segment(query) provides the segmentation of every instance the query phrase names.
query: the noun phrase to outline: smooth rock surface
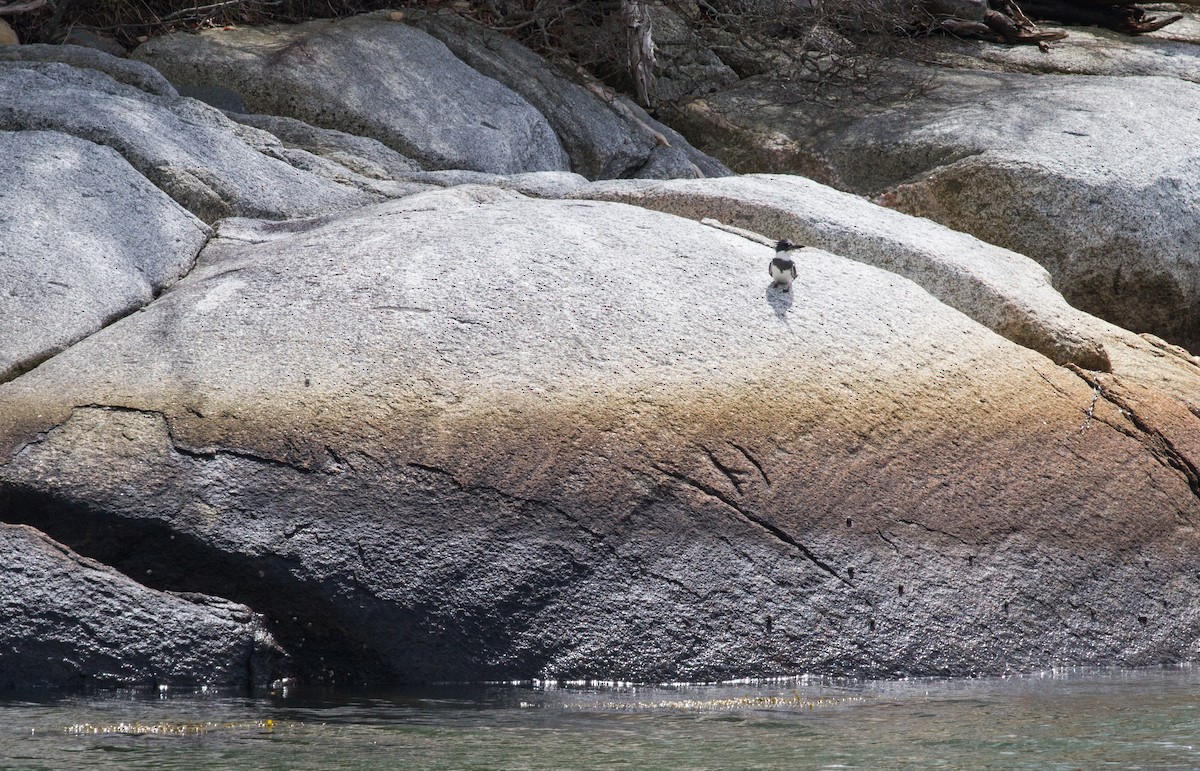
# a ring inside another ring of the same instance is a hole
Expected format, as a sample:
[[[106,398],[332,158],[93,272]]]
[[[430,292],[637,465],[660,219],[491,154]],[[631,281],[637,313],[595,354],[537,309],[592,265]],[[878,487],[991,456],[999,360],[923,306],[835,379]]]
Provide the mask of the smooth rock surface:
[[[234,687],[263,686],[286,673],[286,660],[259,618],[246,607],[219,598],[200,595],[175,595],[148,589],[111,568],[81,556],[30,527],[0,524],[0,585],[0,688],[213,685]]]
[[[1055,286],[1071,304],[1136,332],[1150,332],[1190,348],[1200,349],[1200,233],[1195,226],[1200,208],[1200,86],[1170,77],[1078,77],[972,71],[928,70],[935,77],[927,93],[891,103],[854,102],[843,107],[797,104],[764,80],[751,79],[732,89],[688,104],[686,122],[710,141],[698,144],[743,171],[798,171],[842,189],[877,196],[890,207],[931,219],[1034,258],[1051,272]]]
[[[0,61],[56,63],[66,64],[76,68],[97,70],[107,75],[117,82],[132,86],[150,94],[166,97],[178,96],[176,89],[159,72],[149,65],[117,56],[92,48],[73,45],[29,44],[18,47],[0,49]]]
[[[940,300],[1017,344],[1039,351],[1059,364],[1073,363],[1086,369],[1109,370],[1110,363],[1094,319],[1070,307],[1052,286],[1047,271],[1028,258],[926,220],[902,214],[796,175],[747,175],[718,180],[646,182],[638,181],[597,182],[572,192],[572,197],[625,202],[698,220],[711,219],[766,234],[769,242],[786,237],[795,243],[824,249],[894,272],[917,283]]]
[[[256,610],[308,680],[440,680],[545,677],[689,680],[803,672],[883,676],[1000,672],[1084,663],[1134,665],[1198,659],[1200,633],[1196,477],[1200,417],[1153,379],[1196,393],[1200,367],[1170,348],[1130,344],[1113,355],[1152,360],[1143,373],[1071,371],[986,329],[902,277],[818,249],[803,253],[804,280],[788,295],[766,287],[770,247],[678,217],[609,202],[532,200],[497,189],[467,187],[429,193],[308,223],[226,222],[192,273],[147,307],[0,388],[0,520],[26,522],[154,586],[227,596]]]
[[[171,283],[187,273],[212,231],[134,170],[115,150],[54,131],[0,132],[0,220],[0,357],[0,382],[29,369],[115,319],[140,308]]]
[[[0,86],[6,95],[0,102],[0,129],[18,130],[34,128],[51,129],[114,148],[139,172],[206,223],[234,214],[275,219],[306,216],[378,201],[384,198],[294,167],[287,161],[282,144],[260,131],[250,137],[258,146],[253,148],[239,136],[240,127],[213,108],[193,100],[160,96],[115,81],[104,73],[58,63],[0,62]]]
[[[463,169],[505,174],[532,171],[569,170],[566,154],[545,118],[517,93],[463,64],[440,42],[421,31],[378,13],[334,21],[320,20],[294,25],[207,31],[197,34],[172,34],[149,41],[134,51],[133,56],[156,67],[174,83],[195,86],[220,86],[237,92],[252,112],[290,117],[321,127],[373,138],[430,169]]]
[[[450,13],[412,16],[412,23],[444,43],[453,53],[477,71],[513,89],[546,116],[570,158],[572,170],[591,179],[630,178],[661,178],[723,176],[731,173],[722,163],[694,149],[682,136],[659,123],[629,101],[613,93],[605,100],[598,85],[596,92],[568,80],[551,68],[543,59],[510,38]]]

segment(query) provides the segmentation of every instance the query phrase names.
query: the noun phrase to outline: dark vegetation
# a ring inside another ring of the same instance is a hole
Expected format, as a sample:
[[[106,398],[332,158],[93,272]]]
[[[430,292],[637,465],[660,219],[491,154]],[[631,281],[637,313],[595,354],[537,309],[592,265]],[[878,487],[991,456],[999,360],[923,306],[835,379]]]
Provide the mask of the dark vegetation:
[[[513,36],[541,54],[634,95],[648,107],[658,101],[654,77],[664,66],[664,58],[690,57],[688,50],[713,52],[739,76],[787,70],[811,85],[846,85],[866,78],[877,61],[889,57],[922,58],[923,42],[937,33],[1007,44],[1032,44],[1044,48],[1067,34],[1063,29],[1039,27],[1039,21],[1102,26],[1132,35],[1159,29],[1181,18],[1177,13],[1154,18],[1132,0],[0,0],[0,13],[26,42],[70,42],[81,34],[100,35],[130,49],[149,37],[176,31],[342,17],[383,8],[413,7],[449,9]]]

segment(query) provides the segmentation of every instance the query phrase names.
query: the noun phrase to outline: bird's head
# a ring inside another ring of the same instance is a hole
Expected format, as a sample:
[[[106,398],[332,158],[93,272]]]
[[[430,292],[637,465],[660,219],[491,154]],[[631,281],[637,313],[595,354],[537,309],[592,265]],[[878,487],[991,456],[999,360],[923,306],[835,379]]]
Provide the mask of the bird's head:
[[[778,241],[776,245],[776,251],[780,253],[803,248],[803,246],[794,244],[794,243],[787,239],[783,239]]]

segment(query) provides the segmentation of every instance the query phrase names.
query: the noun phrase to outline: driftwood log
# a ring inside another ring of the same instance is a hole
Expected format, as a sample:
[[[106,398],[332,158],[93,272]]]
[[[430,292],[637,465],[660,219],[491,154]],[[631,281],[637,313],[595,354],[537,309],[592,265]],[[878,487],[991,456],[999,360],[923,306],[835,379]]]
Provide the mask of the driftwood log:
[[[1129,34],[1140,34],[1160,29],[1183,18],[1181,14],[1172,14],[1160,17],[1151,16],[1132,0],[1023,0],[1024,9],[1031,16],[1038,19],[1058,21],[1064,24],[1098,26]]]
[[[1067,33],[1061,30],[1040,30],[1033,20],[1050,21],[1073,25],[1100,26],[1131,35],[1155,31],[1182,19],[1181,13],[1157,17],[1151,16],[1133,0],[1021,0],[1020,5],[1014,0],[988,0],[973,6],[968,3],[958,4],[957,9],[973,10],[970,14],[945,14],[948,4],[943,0],[927,0],[926,7],[937,18],[936,27],[956,35],[1012,44],[1034,44],[1045,50],[1048,43],[1066,37]]]

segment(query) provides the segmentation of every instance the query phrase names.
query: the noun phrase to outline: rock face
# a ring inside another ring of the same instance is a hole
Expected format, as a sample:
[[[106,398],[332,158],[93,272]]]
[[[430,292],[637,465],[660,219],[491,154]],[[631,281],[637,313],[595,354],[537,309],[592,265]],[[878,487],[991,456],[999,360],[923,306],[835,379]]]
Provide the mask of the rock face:
[[[658,182],[618,181],[592,184],[572,192],[573,197],[622,201],[698,220],[710,219],[845,255],[907,277],[944,302],[1018,344],[1037,350],[1057,363],[1107,371],[1111,365],[1095,319],[1070,307],[1051,286],[1048,272],[1028,258],[926,220],[892,211],[801,177],[782,175],[748,175],[704,182],[680,180]]]
[[[174,82],[195,86],[221,86],[237,92],[252,111],[295,118],[318,126],[374,138],[430,169],[465,169],[497,173],[569,170],[566,154],[545,118],[518,94],[460,62],[443,44],[423,32],[378,14],[335,21],[320,20],[297,25],[173,35],[152,40],[135,50],[134,56],[155,66]]]
[[[728,91],[690,102],[683,119],[702,148],[728,159],[739,171],[800,171],[842,189],[875,196],[890,207],[928,218],[1037,259],[1051,273],[1056,287],[1075,306],[1133,330],[1151,332],[1188,347],[1200,347],[1200,236],[1193,225],[1200,207],[1200,141],[1190,129],[1200,108],[1200,86],[1170,77],[1076,77],[930,69],[914,79],[933,77],[928,93],[880,105],[857,101],[843,108],[800,104],[764,79],[751,79]]]
[[[731,173],[723,164],[693,148],[682,136],[652,118],[630,101],[613,93],[608,101],[597,98],[597,94],[560,76],[537,55],[507,37],[452,14],[434,14],[414,17],[414,24],[445,43],[453,53],[476,70],[517,91],[547,117],[569,155],[572,170],[591,179],[706,177],[724,176]]]
[[[152,184],[111,149],[53,131],[0,132],[0,207],[0,257],[4,289],[0,294],[0,381],[11,379],[115,319],[145,305],[165,287],[188,272],[211,230]]]
[[[193,685],[262,686],[285,673],[286,661],[259,619],[245,606],[202,595],[173,595],[148,589],[112,569],[82,557],[31,528],[0,524],[0,578],[4,586],[0,607],[0,689],[19,687]]]
[[[1197,418],[1163,383],[1194,394],[1200,368],[1184,355],[1113,332],[1113,374],[1072,371],[993,333],[897,275],[814,248],[803,253],[803,276],[789,295],[767,288],[768,247],[679,217],[610,202],[536,200],[485,186],[422,194],[306,224],[226,221],[194,271],[149,305],[0,388],[0,508],[6,521],[28,522],[159,588],[223,595],[255,609],[308,678],[421,680],[530,677],[708,678],[802,672],[867,675],[960,674],[1081,663],[1145,664],[1198,657]],[[468,259],[487,244],[485,270]]]
[[[373,195],[293,166],[280,141],[263,132],[239,131],[239,127],[216,110],[193,100],[153,94],[117,81],[96,69],[81,69],[58,63],[0,62],[0,86],[6,95],[0,103],[0,130],[50,129],[113,148],[147,179],[206,222],[236,214],[276,219],[304,216],[382,200],[384,195]],[[96,57],[108,56],[94,51]]]
[[[35,50],[33,60],[0,61],[1,210],[0,321],[8,380],[0,389],[0,686],[169,682],[261,683],[286,671],[321,682],[544,678],[697,679],[801,673],[872,676],[992,673],[1071,664],[1137,664],[1200,660],[1200,359],[1153,336],[1138,336],[1069,307],[1037,265],[1022,255],[794,176],[593,183],[564,169],[500,175],[473,168],[423,169],[378,141],[273,115],[230,118],[158,81],[144,65],[73,53],[78,68]],[[946,90],[942,102],[806,116],[846,144],[806,150],[809,165],[909,208],[953,205],[945,179],[983,158],[972,184],[1005,193],[1000,173],[1021,141],[1080,145],[1036,158],[1074,195],[1102,177],[1076,123],[1056,118],[1024,140],[976,127],[971,154],[951,141],[983,114]],[[667,134],[647,150],[637,111],[600,113],[572,100],[553,121],[575,164],[648,175],[703,163]],[[450,26],[441,30],[462,60],[512,80],[523,55]],[[1108,192],[1140,213],[1129,182],[1176,179],[1181,212],[1194,184],[1165,161],[1112,166]],[[242,52],[277,62],[356,50],[338,28],[275,48]],[[770,242],[784,236],[807,243],[792,292],[769,288]],[[539,69],[517,98],[553,112],[555,91]],[[425,33],[374,17],[367,42],[385,25],[449,58]],[[878,132],[891,125],[910,132],[889,157]],[[971,73],[978,94],[1012,76]],[[444,151],[436,141],[411,153],[424,164]],[[1114,110],[1096,126],[1115,132]],[[1053,157],[1076,159],[1077,175]]]
[[[463,170],[503,174],[569,170],[591,178],[643,177],[654,178],[723,176],[732,173],[722,163],[696,150],[683,137],[624,98],[570,82],[537,55],[508,38],[450,13],[390,13],[331,22],[321,21],[281,28],[207,32],[200,35],[172,35],[147,42],[134,55],[159,69],[183,90],[218,89],[243,101],[250,111],[297,118],[316,125],[371,137],[418,161],[427,170]]]

